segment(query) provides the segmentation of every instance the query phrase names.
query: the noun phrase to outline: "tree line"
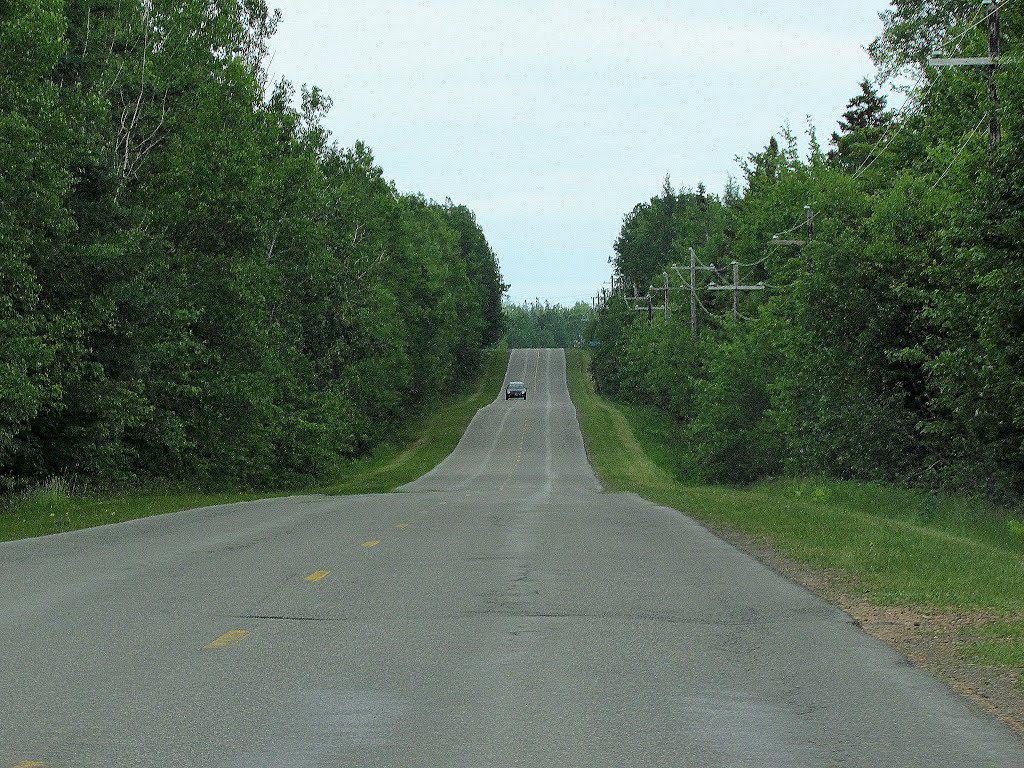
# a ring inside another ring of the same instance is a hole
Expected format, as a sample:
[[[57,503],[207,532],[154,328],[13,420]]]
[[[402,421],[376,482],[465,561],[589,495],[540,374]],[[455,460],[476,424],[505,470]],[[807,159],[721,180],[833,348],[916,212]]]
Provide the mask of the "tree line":
[[[494,253],[470,209],[397,192],[364,144],[339,148],[322,124],[332,101],[318,88],[267,82],[267,46],[280,17],[261,0],[12,0],[0,9],[0,489],[10,489],[59,474],[101,482],[165,479],[262,487],[320,475],[340,459],[364,453],[395,427],[414,403],[431,400],[475,375],[483,348],[501,338],[503,282]]]
[[[535,300],[532,304],[525,302],[521,305],[515,304],[506,304],[503,309],[504,317],[505,340],[509,348],[574,348],[582,344],[592,313],[592,307],[584,303],[577,303],[571,307]]]
[[[925,61],[937,51],[964,58],[988,55],[985,9],[972,0],[907,0],[883,12],[884,32],[869,46],[881,78],[906,77],[906,105],[894,110],[872,80],[864,81],[826,147],[809,127],[806,150],[788,128],[742,160],[742,179],[719,194],[670,187],[626,214],[615,248],[616,289],[589,331],[597,346],[592,370],[599,389],[630,402],[651,404],[662,410],[679,446],[679,473],[697,480],[744,483],[774,476],[818,474],[842,478],[909,482],[1019,499],[1024,486],[1024,70],[1017,56],[1024,20],[1019,9],[1001,12],[1002,54],[994,71],[1001,139],[993,152],[988,147],[990,94],[986,68],[930,68]],[[660,308],[667,293],[670,313],[635,311],[634,286],[643,298],[652,284],[651,303]],[[746,291],[733,291],[735,262]],[[691,318],[691,296],[698,316],[696,336]],[[808,228],[805,205],[813,212],[813,229]],[[697,255],[691,272],[690,247]]]

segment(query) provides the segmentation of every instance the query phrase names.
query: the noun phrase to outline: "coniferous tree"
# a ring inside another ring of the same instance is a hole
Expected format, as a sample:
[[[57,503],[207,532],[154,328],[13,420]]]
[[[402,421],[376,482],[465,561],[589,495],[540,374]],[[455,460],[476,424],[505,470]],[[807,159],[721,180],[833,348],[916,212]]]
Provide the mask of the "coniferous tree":
[[[879,93],[871,81],[866,78],[860,83],[861,93],[848,102],[848,107],[839,123],[839,132],[833,132],[831,138],[833,147],[828,156],[830,161],[842,164],[845,169],[855,172],[864,166],[869,157],[869,153],[876,149],[885,136],[886,129],[891,125],[892,116],[887,109],[887,99]]]

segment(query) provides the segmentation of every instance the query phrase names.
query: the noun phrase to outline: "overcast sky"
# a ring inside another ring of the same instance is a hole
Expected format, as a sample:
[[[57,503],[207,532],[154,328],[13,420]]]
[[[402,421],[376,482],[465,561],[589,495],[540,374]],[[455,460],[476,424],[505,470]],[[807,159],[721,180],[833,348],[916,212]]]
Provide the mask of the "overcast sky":
[[[864,48],[882,29],[877,14],[889,5],[881,0],[734,0],[730,2],[589,0],[585,2],[544,2],[540,0],[404,0],[271,0],[284,19],[271,47],[271,76],[321,86],[335,101],[325,124],[343,146],[363,139],[399,190],[442,200],[448,197],[473,209],[499,259],[513,301],[538,298],[566,304],[589,300],[611,273],[608,260],[624,214],[659,192],[666,172],[676,187],[703,184],[721,194],[729,175],[739,176],[735,157],[759,150],[786,121],[801,132],[809,115],[825,143],[863,76],[875,73]]]

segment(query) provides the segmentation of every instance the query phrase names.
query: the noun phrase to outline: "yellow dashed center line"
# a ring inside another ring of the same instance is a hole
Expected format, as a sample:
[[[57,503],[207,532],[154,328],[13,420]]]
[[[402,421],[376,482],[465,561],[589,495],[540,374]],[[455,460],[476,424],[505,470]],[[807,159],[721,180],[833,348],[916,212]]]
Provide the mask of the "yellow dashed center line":
[[[524,447],[527,428],[527,422],[524,420],[521,438],[515,458],[509,470],[506,478],[499,490],[499,493],[504,491],[509,483],[512,479],[521,461]]]
[[[499,493],[504,491],[515,474],[519,464],[521,462],[525,445],[525,439],[527,434],[528,418],[524,416],[523,427],[516,455],[510,467],[507,475],[503,483],[499,489]],[[536,363],[535,374],[533,384],[535,394],[539,378],[540,351],[538,350],[536,354]],[[471,495],[467,493],[467,496]]]
[[[327,577],[330,573],[330,571],[324,570],[319,570],[310,574],[305,577],[305,581],[310,582],[318,582],[322,580]]]
[[[233,630],[225,633],[204,647],[206,650],[213,650],[222,649],[238,643],[250,633],[246,630]]]
[[[364,548],[369,549],[378,546],[381,542],[378,540],[371,540],[364,542],[361,546]]]
[[[14,766],[14,768],[46,768],[47,764],[43,762],[37,761],[23,761]]]

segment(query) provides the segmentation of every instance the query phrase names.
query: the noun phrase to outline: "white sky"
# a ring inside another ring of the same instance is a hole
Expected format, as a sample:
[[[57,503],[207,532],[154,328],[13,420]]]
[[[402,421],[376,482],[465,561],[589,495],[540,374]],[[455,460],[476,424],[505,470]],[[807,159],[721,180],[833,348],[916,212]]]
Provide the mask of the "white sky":
[[[499,259],[513,302],[537,297],[565,304],[589,300],[611,273],[608,260],[624,214],[659,192],[666,172],[676,187],[704,184],[721,194],[729,174],[740,175],[734,157],[760,150],[787,120],[800,133],[809,115],[824,145],[862,77],[875,73],[864,48],[882,29],[877,14],[889,5],[881,0],[733,0],[727,3],[659,0],[564,2],[537,0],[340,0],[269,0],[284,16],[272,46],[271,76],[320,86],[336,103],[325,124],[343,146],[362,138],[397,188],[443,201],[447,196],[473,209]]]

